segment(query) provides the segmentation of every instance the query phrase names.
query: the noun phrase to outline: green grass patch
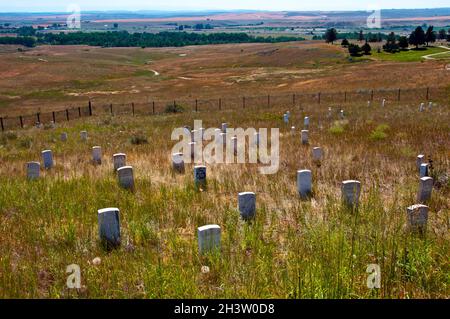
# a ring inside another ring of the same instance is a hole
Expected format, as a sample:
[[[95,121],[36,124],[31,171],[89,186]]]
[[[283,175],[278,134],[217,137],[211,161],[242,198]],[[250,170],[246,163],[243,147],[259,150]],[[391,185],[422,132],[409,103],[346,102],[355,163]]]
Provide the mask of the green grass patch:
[[[402,51],[395,53],[390,53],[382,51],[380,53],[376,52],[377,51],[372,52],[372,57],[381,60],[386,61],[409,62],[416,62],[424,60],[423,56],[431,54],[446,52],[449,51],[439,47],[430,47],[417,50],[413,49]]]

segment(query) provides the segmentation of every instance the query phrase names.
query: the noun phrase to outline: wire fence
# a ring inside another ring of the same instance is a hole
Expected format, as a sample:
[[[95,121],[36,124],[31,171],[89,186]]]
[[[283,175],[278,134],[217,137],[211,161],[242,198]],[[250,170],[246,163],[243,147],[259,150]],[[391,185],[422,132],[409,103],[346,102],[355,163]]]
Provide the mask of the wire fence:
[[[116,103],[93,105],[92,101],[87,102],[85,106],[70,108],[51,112],[30,114],[12,117],[4,116],[0,117],[0,123],[2,131],[28,127],[37,125],[66,122],[95,115],[103,115],[107,114],[114,115],[130,114],[135,115],[155,115],[169,112],[181,107],[186,111],[190,110],[198,112],[210,111],[219,111],[235,109],[251,109],[275,106],[294,107],[307,104],[328,105],[343,105],[350,103],[385,100],[389,103],[411,102],[418,103],[425,101],[448,101],[450,91],[444,87],[429,87],[425,88],[362,90],[338,92],[298,93],[287,93],[275,95],[231,97],[212,99],[186,99],[164,100],[149,100],[145,102]]]

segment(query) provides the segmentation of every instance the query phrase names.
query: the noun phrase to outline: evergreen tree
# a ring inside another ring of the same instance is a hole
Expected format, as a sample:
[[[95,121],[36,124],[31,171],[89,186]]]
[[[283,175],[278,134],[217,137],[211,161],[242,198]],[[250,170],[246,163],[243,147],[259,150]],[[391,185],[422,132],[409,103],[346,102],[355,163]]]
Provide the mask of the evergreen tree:
[[[337,38],[337,34],[338,34],[335,28],[330,28],[332,29],[328,29],[325,34],[325,39],[327,43],[330,43],[331,41],[332,45]]]
[[[422,28],[423,27],[419,26],[413,31],[409,37],[409,44],[416,46],[416,49],[421,45],[425,44],[425,33]]]
[[[429,46],[429,43],[434,43],[436,40],[436,34],[434,30],[433,32],[434,27],[433,26],[429,26],[425,34],[425,41],[427,46]]]

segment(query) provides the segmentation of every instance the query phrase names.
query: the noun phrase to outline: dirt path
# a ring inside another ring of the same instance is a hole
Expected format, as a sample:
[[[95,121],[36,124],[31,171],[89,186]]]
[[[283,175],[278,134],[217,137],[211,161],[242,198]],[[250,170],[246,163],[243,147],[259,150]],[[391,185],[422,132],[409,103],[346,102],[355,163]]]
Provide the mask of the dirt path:
[[[442,52],[426,55],[421,57],[427,60],[435,60],[435,58],[433,58],[433,56],[445,54],[448,54],[448,51],[446,52]],[[450,51],[450,48],[445,46],[438,46],[441,48],[445,49]]]

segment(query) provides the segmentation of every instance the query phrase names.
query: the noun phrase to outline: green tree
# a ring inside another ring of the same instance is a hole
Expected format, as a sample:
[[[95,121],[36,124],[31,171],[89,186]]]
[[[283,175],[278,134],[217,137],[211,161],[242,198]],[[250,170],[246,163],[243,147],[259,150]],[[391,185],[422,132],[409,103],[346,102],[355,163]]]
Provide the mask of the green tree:
[[[372,51],[371,47],[367,41],[366,41],[364,45],[361,48],[361,49],[365,55],[367,55],[371,54],[371,49]]]
[[[349,45],[349,41],[345,38],[344,38],[341,43],[341,46],[346,47]]]
[[[360,42],[364,40],[364,35],[362,30],[360,30],[359,34],[358,39]]]
[[[337,32],[335,28],[330,28],[332,29],[328,29],[325,33],[325,39],[327,43],[330,43],[330,41],[333,45],[334,41],[336,41],[338,33]]]
[[[434,30],[433,32],[434,27],[433,26],[429,26],[425,34],[425,40],[427,47],[429,44],[430,43],[434,43],[436,40],[436,34]]]
[[[409,39],[405,36],[401,36],[400,38],[399,36],[398,46],[403,50],[407,49],[409,45],[408,40]]]
[[[114,23],[113,27],[115,28],[113,29],[117,29],[118,27],[118,23]]]
[[[348,47],[348,50],[351,56],[359,56],[361,52],[361,47],[358,45],[354,44],[350,44]]]
[[[445,40],[447,36],[447,33],[445,29],[441,29],[440,31],[439,29],[438,35],[438,39],[443,40]]]
[[[394,53],[398,51],[399,50],[399,46],[396,41],[396,37],[394,32],[392,32],[388,35],[387,40],[385,45],[383,45],[383,50],[387,52]]]
[[[425,33],[421,26],[419,26],[410,34],[409,39],[409,44],[416,46],[416,49],[421,45],[425,44]]]

